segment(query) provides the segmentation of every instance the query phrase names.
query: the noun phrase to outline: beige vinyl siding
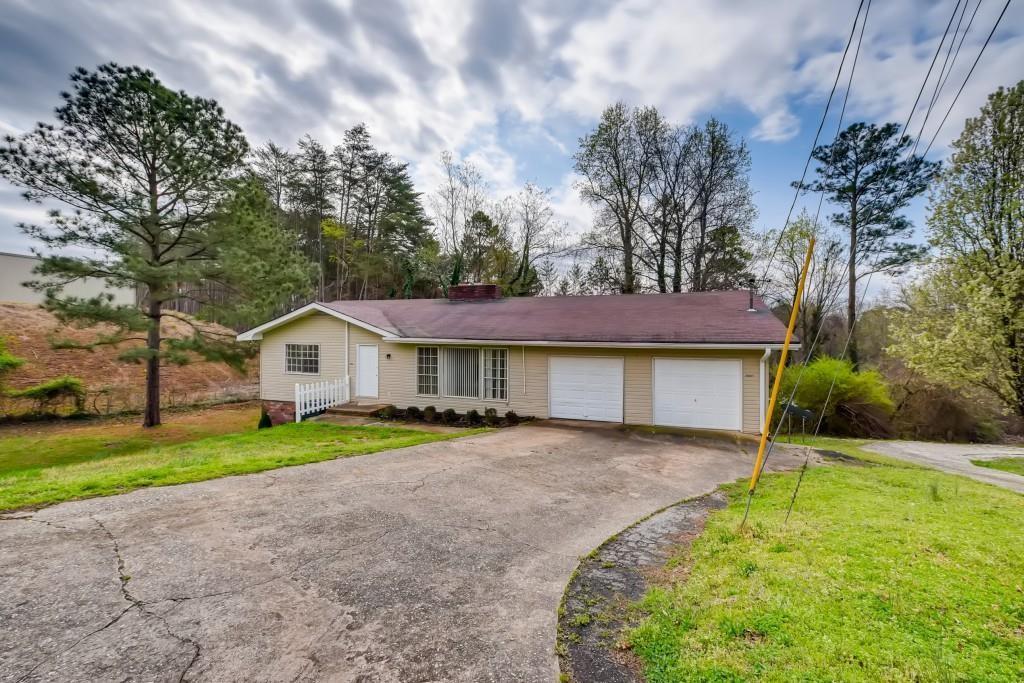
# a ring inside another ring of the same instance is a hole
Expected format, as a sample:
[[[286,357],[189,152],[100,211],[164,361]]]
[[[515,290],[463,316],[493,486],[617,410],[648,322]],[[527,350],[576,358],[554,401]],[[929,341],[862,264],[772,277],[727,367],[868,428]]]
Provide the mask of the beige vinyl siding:
[[[507,350],[507,400],[445,398],[443,376],[440,383],[440,392],[438,396],[421,396],[416,393],[416,345],[381,342],[380,351],[380,400],[404,408],[410,406],[425,407],[432,404],[439,410],[450,408],[462,412],[471,409],[476,409],[481,412],[486,408],[495,408],[500,416],[511,409],[522,415],[547,416],[547,403],[546,390],[543,394],[530,391],[529,382],[525,394],[523,379],[523,346],[499,346]],[[546,366],[543,371],[546,386]]]
[[[295,395],[294,384],[299,383],[342,378],[345,371],[345,351],[344,340],[346,323],[329,315],[314,313],[264,333],[260,346],[260,397],[267,400],[292,401]],[[318,375],[285,373],[285,347],[286,343],[297,344],[319,344],[319,371]]]
[[[524,392],[523,369],[524,347],[508,346],[509,401],[492,401],[438,397],[424,397],[416,395],[416,344],[381,343],[380,356],[381,400],[400,407],[433,405],[439,409],[450,408],[461,411],[494,407],[501,411],[514,410],[521,415],[548,417],[548,361],[550,356],[598,356],[623,358],[625,363],[624,382],[624,415],[626,423],[650,425],[653,419],[653,389],[651,381],[654,357],[677,358],[740,358],[742,362],[743,386],[743,428],[745,432],[757,433],[760,429],[760,408],[759,363],[762,352],[742,352],[723,350],[674,350],[559,347],[525,347],[526,377]]]
[[[548,417],[548,364],[550,356],[604,356],[624,359],[624,418],[626,423],[648,425],[653,421],[653,399],[652,376],[654,358],[738,358],[742,360],[742,414],[743,432],[758,433],[760,429],[760,351],[641,349],[500,346],[508,351],[508,401],[449,398],[443,397],[443,380],[439,397],[419,396],[416,392],[416,345],[385,342],[380,335],[322,314],[313,314],[266,333],[261,345],[261,397],[274,400],[293,400],[295,383],[315,379],[331,379],[343,376],[347,360],[347,374],[352,388],[357,387],[356,347],[360,344],[378,344],[379,402],[401,407],[434,405],[438,410],[449,408],[462,412],[472,409],[496,408],[500,415],[511,409],[524,416]],[[320,376],[292,375],[284,373],[284,343],[320,343]],[[345,348],[346,335],[348,340],[348,354]]]
[[[528,388],[531,399],[537,396],[543,397],[543,411],[531,413],[540,417],[547,417],[548,375],[547,371],[548,357],[553,355],[572,356],[591,356],[620,357],[624,359],[624,421],[629,424],[650,425],[653,420],[653,394],[652,375],[654,358],[740,358],[742,362],[742,374],[743,408],[742,413],[743,431],[757,434],[760,430],[759,387],[759,363],[762,352],[745,352],[725,350],[624,349],[606,348],[541,347],[527,347]]]

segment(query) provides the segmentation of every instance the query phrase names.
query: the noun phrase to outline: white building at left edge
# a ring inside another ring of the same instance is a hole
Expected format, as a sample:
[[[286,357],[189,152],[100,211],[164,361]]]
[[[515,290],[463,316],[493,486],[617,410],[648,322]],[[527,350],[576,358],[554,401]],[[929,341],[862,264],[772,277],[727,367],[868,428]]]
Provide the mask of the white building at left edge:
[[[36,256],[0,252],[0,301],[41,304],[45,298],[42,292],[38,292],[24,286],[24,282],[38,278],[32,271],[40,261]],[[92,297],[104,292],[113,294],[115,304],[135,304],[136,294],[133,288],[110,288],[102,279],[86,278],[68,285],[63,291],[67,295],[82,297]]]

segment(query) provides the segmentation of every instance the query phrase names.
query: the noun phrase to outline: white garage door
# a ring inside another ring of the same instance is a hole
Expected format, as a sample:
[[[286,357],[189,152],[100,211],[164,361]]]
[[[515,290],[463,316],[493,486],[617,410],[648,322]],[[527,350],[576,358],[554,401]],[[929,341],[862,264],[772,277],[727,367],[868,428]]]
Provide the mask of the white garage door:
[[[656,358],[654,362],[654,423],[658,425],[711,429],[741,430],[742,370],[741,360],[725,359],[670,359]]]
[[[549,358],[550,415],[554,418],[577,419],[616,422],[623,422],[623,358],[593,357],[554,357]]]

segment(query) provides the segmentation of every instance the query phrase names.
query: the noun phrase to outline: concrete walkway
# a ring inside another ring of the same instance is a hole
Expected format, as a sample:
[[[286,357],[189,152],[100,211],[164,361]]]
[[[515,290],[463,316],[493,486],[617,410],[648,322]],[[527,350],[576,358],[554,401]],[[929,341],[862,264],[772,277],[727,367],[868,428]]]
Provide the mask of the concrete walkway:
[[[749,474],[753,447],[664,435],[651,436],[592,426],[578,428],[541,423],[447,442],[194,484],[142,490],[125,495],[63,504],[37,512],[7,515],[0,530],[0,681],[76,680],[453,681],[553,681],[558,675],[554,652],[557,605],[578,558],[643,515]],[[799,459],[777,451],[771,467],[793,466]]]
[[[957,444],[905,441],[874,442],[862,447],[867,450],[956,474],[960,474],[981,481],[1024,493],[1024,477],[1004,471],[974,465],[970,460],[988,460],[1007,457],[1024,457],[1024,448],[1019,447],[994,445]]]

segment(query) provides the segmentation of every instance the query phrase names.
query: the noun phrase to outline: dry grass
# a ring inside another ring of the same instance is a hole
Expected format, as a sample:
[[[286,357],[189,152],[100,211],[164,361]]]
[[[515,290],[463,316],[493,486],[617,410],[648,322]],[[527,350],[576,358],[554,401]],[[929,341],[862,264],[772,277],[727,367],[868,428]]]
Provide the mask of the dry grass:
[[[27,361],[6,380],[10,388],[24,388],[65,374],[81,378],[89,393],[87,409],[100,414],[142,407],[145,377],[143,365],[120,362],[117,358],[121,350],[102,346],[93,351],[51,348],[51,338],[69,338],[82,343],[94,339],[100,328],[79,329],[60,324],[52,314],[35,305],[0,301],[0,333],[7,339],[9,351]],[[164,405],[180,405],[232,395],[247,396],[258,383],[258,362],[251,362],[247,374],[241,375],[224,364],[198,361],[185,366],[166,366],[162,372],[162,392]],[[183,321],[165,317],[162,333],[169,337],[183,337],[191,334],[191,327]],[[14,414],[31,408],[31,402],[19,403],[7,399],[6,411]],[[229,329],[214,325],[208,327],[225,334],[234,334]],[[130,342],[123,345],[122,349],[141,342]],[[0,406],[0,414],[5,413],[4,406]]]
[[[181,443],[218,435],[251,431],[255,430],[259,417],[259,406],[253,403],[218,406],[199,410],[165,412],[162,426],[149,429],[142,427],[140,415],[129,415],[91,420],[33,422],[0,426],[0,475],[20,470],[59,466],[79,462],[91,462],[111,457],[129,454],[157,446]]]

